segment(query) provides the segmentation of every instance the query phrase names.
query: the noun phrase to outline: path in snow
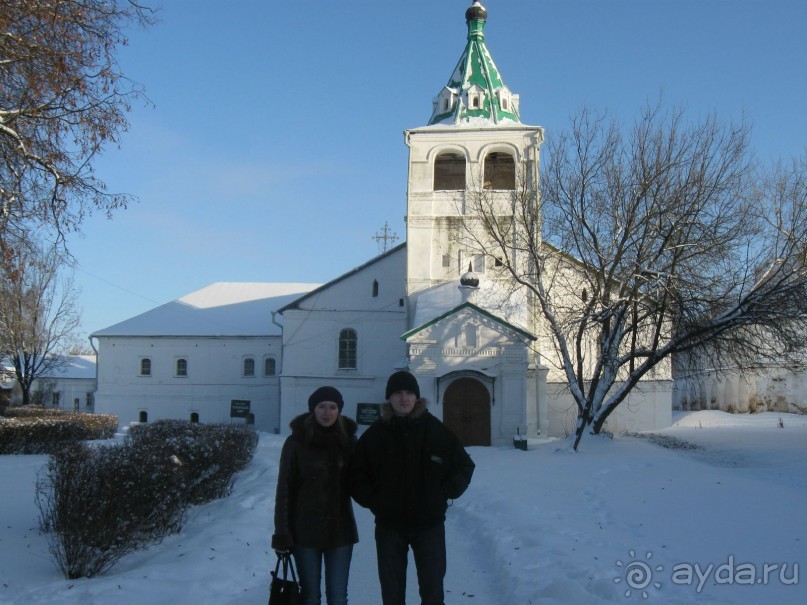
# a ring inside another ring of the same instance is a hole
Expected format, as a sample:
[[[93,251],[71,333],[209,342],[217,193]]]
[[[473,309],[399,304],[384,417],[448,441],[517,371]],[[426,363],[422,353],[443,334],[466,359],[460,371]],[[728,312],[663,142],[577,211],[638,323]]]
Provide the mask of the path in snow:
[[[446,530],[448,569],[445,584],[445,605],[460,605],[464,603],[490,604],[499,602],[500,594],[491,570],[493,565],[489,551],[477,539],[477,534],[462,511],[450,508],[447,515]],[[349,588],[349,601],[358,605],[380,605],[381,601],[378,581],[374,535],[374,521],[371,513],[364,508],[354,506],[361,541],[354,548]],[[414,605],[420,603],[414,561],[410,550],[407,585],[407,603]]]
[[[283,441],[281,437],[263,436],[256,457],[238,477],[233,496],[191,508],[182,531],[149,548],[126,556],[106,574],[95,578],[69,581],[61,577],[48,556],[46,537],[37,531],[37,512],[33,501],[35,472],[46,463],[46,456],[0,456],[0,475],[17,488],[0,500],[0,605],[131,605],[151,602],[172,604],[265,605],[268,585],[268,568],[274,565],[275,557],[268,545],[271,530],[278,455]],[[476,603],[487,605],[500,602],[490,549],[479,543],[479,523],[460,506],[449,508],[447,524],[448,570],[446,584],[446,605]],[[352,605],[381,605],[377,572],[373,516],[368,510],[354,506],[361,541],[355,546],[349,588],[349,600]],[[420,603],[413,559],[411,553],[407,586],[407,604],[416,605]],[[22,580],[7,572],[21,563],[27,571]]]

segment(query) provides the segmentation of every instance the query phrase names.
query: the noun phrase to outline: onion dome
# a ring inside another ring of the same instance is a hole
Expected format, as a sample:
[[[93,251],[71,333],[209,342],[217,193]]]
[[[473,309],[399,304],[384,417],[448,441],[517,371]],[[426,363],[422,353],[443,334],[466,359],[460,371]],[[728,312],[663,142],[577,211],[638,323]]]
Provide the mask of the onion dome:
[[[479,286],[479,279],[476,273],[469,271],[463,274],[460,279],[460,286],[474,287],[474,288]]]
[[[472,6],[468,8],[465,14],[466,22],[469,23],[473,20],[478,20],[485,21],[487,17],[487,10],[483,7],[479,1],[475,1]]]

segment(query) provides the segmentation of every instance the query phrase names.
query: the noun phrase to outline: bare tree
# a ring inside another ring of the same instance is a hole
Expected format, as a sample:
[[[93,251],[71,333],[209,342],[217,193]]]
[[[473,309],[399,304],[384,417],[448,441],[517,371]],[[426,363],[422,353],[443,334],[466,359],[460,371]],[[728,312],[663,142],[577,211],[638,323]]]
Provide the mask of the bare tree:
[[[608,417],[639,382],[662,370],[668,373],[672,357],[692,355],[714,367],[742,367],[773,359],[784,362],[803,344],[807,315],[807,157],[762,173],[753,161],[749,146],[749,129],[744,125],[723,125],[714,116],[690,125],[681,111],[666,112],[659,106],[649,107],[628,131],[587,110],[574,119],[569,131],[549,139],[539,181],[525,168],[510,194],[482,189],[469,193],[462,233],[465,247],[496,258],[514,286],[528,290],[538,322],[555,349],[544,358],[562,371],[578,408],[574,445],[575,450],[587,427],[597,434]]]
[[[47,374],[65,362],[61,354],[73,342],[72,335],[81,322],[77,302],[77,293],[70,278],[61,278],[60,269],[63,265],[62,260],[55,247],[44,250],[28,245],[17,249],[13,254],[6,254],[0,281],[0,335],[3,355],[12,362],[16,379],[21,388],[23,405],[30,403],[32,383],[39,377]]]
[[[46,228],[60,236],[78,227],[85,216],[94,210],[110,211],[126,205],[127,196],[107,192],[104,183],[95,175],[93,161],[105,144],[119,142],[119,135],[129,127],[125,115],[130,110],[132,101],[143,97],[140,88],[122,75],[115,57],[116,50],[127,43],[123,28],[131,23],[148,24],[151,20],[150,11],[132,0],[68,0],[55,2],[40,0],[0,0],[0,237],[9,248],[28,231]]]

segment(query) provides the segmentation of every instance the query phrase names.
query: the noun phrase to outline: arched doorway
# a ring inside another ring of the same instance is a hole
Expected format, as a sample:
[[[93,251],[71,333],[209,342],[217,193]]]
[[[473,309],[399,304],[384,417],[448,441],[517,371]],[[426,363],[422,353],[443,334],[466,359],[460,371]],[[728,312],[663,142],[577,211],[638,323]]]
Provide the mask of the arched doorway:
[[[491,446],[491,416],[490,395],[485,385],[475,378],[462,377],[452,382],[446,389],[443,400],[444,404],[443,421],[459,438],[463,446]]]

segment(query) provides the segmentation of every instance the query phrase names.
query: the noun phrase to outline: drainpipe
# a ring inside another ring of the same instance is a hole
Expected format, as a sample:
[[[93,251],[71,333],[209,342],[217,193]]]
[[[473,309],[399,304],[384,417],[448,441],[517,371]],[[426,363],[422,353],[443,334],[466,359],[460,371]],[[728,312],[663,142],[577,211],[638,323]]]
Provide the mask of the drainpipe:
[[[271,320],[273,324],[280,328],[281,336],[280,359],[281,365],[281,372],[278,374],[279,386],[278,392],[279,396],[276,427],[276,433],[280,434],[281,420],[282,396],[282,375],[284,371],[284,346],[283,339],[284,325],[277,321],[278,312],[273,310],[271,313]]]
[[[95,354],[96,359],[95,372],[95,380],[96,388],[93,394],[93,402],[92,413],[95,413],[95,393],[97,393],[98,387],[98,369],[100,357],[95,345],[94,344],[92,334],[88,338],[88,339],[93,350]]]

